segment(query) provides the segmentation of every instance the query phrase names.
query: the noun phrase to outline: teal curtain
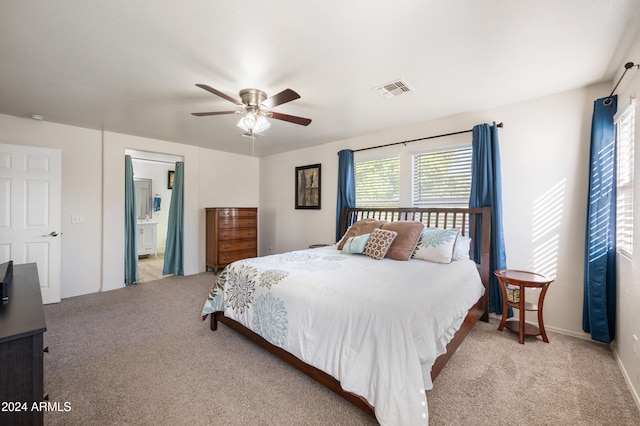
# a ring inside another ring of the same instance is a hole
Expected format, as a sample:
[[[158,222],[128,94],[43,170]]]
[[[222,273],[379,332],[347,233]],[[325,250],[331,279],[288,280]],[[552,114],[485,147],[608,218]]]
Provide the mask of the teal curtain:
[[[616,152],[614,116],[617,110],[617,95],[609,98],[602,98],[595,101],[592,119],[586,232],[585,237],[584,289],[583,302],[583,330],[591,335],[592,339],[609,344],[615,339],[616,309],[616,251],[615,246],[616,234]]]
[[[339,151],[339,161],[337,197],[336,226],[336,242],[343,236],[340,234],[341,228],[343,211],[345,207],[356,207],[355,184],[354,157],[354,151],[346,149]]]
[[[469,206],[473,208],[480,207],[491,207],[490,271],[489,284],[489,311],[501,315],[503,308],[502,294],[497,279],[492,271],[506,268],[506,255],[503,231],[502,214],[501,167],[498,134],[498,128],[494,121],[492,127],[485,123],[473,127],[472,134],[472,179]],[[479,245],[476,245],[475,253],[480,253]],[[510,307],[508,316],[512,316],[512,311]],[[480,232],[480,222],[478,228],[476,232]]]
[[[125,285],[135,284],[139,281],[138,268],[137,226],[137,220],[135,190],[131,155],[125,155],[125,278],[124,276]]]
[[[183,263],[184,243],[184,227],[183,223],[184,211],[183,199],[184,187],[184,162],[176,162],[175,168],[174,181],[169,211],[167,235],[164,261],[163,274],[184,275]]]

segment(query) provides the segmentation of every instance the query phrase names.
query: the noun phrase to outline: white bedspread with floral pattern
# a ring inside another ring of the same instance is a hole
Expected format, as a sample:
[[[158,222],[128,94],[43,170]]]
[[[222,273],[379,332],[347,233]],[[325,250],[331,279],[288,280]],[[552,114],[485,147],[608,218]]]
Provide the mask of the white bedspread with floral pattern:
[[[223,270],[204,305],[202,316],[219,311],[262,336],[271,343],[288,351],[306,363],[318,368],[339,380],[343,389],[361,395],[374,407],[376,417],[382,425],[419,425],[428,423],[425,389],[431,389],[430,369],[437,357],[444,352],[447,344],[461,325],[468,311],[484,292],[475,263],[466,259],[448,264],[438,264],[420,260],[398,261],[388,259],[376,260],[360,255],[346,255],[330,246],[238,261]]]

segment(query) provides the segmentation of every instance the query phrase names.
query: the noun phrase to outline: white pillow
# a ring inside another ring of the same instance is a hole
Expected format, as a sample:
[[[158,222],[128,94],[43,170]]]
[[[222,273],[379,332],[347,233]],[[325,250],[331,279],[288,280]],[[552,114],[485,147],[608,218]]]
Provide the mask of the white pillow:
[[[470,237],[459,234],[457,239],[456,239],[452,261],[465,260],[470,259],[470,249],[471,239]]]
[[[447,229],[435,228],[429,228],[425,227],[422,232],[413,257],[419,259],[439,263],[451,263],[453,256],[454,248],[459,232],[456,228]]]

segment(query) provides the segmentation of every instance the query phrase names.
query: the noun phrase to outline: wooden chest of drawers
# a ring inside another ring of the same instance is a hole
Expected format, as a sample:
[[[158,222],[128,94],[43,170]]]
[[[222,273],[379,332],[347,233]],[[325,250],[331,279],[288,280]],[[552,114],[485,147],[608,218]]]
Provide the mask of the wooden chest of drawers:
[[[206,208],[206,267],[213,269],[215,275],[221,269],[234,261],[257,256],[257,208]]]
[[[47,330],[36,263],[25,264],[14,265],[13,281],[10,285],[8,302],[0,304],[0,400],[3,404],[0,413],[0,425],[42,425],[44,417],[42,410],[32,410],[34,402],[39,404],[44,398],[43,349],[43,333]],[[18,403],[19,407],[6,404]]]

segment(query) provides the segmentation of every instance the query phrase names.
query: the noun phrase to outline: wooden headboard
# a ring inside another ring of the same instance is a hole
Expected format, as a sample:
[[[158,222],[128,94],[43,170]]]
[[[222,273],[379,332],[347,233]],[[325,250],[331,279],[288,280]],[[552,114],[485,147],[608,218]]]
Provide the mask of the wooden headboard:
[[[479,257],[475,252],[475,244],[472,243],[470,257],[476,261],[481,278],[486,290],[484,295],[488,296],[490,270],[489,261],[491,225],[491,207],[481,208],[345,208],[343,212],[341,230],[341,236],[345,233],[349,226],[361,219],[370,218],[389,221],[418,221],[424,223],[425,227],[459,228],[462,234],[469,237],[475,242],[479,237],[481,243]],[[481,224],[481,235],[475,235],[479,233],[478,224]]]

